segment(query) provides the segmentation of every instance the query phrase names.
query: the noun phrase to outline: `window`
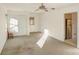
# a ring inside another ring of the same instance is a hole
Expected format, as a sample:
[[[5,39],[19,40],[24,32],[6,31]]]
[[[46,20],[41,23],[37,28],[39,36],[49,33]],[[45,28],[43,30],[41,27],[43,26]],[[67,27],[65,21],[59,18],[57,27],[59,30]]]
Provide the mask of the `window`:
[[[13,32],[18,32],[18,20],[14,18],[10,18],[10,30]]]

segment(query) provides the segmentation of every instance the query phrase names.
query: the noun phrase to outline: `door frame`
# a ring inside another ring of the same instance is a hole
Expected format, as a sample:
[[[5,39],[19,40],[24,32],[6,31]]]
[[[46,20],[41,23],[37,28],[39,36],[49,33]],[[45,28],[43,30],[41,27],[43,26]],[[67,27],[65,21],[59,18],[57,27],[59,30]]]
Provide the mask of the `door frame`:
[[[76,26],[77,28],[76,29],[77,32],[78,31],[78,12],[66,12],[68,13],[64,13],[64,42],[66,40],[65,36],[66,38],[66,28],[65,30],[66,26],[65,22],[66,24],[65,19],[65,14],[68,14],[73,13],[71,14],[76,13],[77,15],[76,23],[77,21]],[[78,34],[76,31],[76,37],[77,35],[76,39],[77,37],[76,42],[76,47],[77,47],[78,35]]]

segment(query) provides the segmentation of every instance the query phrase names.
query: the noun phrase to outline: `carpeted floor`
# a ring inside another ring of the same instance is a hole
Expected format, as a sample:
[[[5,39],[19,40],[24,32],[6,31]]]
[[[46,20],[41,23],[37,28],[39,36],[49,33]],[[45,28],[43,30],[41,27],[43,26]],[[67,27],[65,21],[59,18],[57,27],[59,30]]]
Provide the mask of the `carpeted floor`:
[[[1,54],[4,55],[75,55],[79,54],[79,49],[76,48],[63,42],[57,40],[49,36],[48,37],[43,47],[44,48],[40,48],[36,43],[40,38],[42,35],[41,33],[33,33],[29,36],[24,36],[16,37],[13,39],[8,39],[5,45]]]

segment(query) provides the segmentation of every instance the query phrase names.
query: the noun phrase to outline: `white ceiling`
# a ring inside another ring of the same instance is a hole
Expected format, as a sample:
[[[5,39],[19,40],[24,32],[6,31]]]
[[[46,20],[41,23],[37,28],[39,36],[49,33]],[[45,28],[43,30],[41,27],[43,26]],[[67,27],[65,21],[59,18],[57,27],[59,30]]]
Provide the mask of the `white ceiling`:
[[[0,6],[1,6],[8,10],[17,11],[17,10],[20,11],[27,11],[31,12],[38,8],[40,5],[40,3],[4,3],[0,4]],[[48,8],[58,8],[65,7],[70,5],[74,5],[76,3],[44,3],[44,5]]]

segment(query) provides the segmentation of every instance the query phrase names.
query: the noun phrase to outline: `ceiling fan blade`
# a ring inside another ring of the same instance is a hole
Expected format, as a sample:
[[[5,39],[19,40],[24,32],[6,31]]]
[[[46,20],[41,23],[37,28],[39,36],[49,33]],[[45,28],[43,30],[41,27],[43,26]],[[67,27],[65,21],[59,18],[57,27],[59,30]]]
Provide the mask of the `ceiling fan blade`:
[[[40,10],[39,9],[39,8],[35,10],[36,11]]]
[[[55,10],[55,8],[50,8],[53,10]]]
[[[49,12],[47,11],[49,10],[45,9],[46,12]]]

